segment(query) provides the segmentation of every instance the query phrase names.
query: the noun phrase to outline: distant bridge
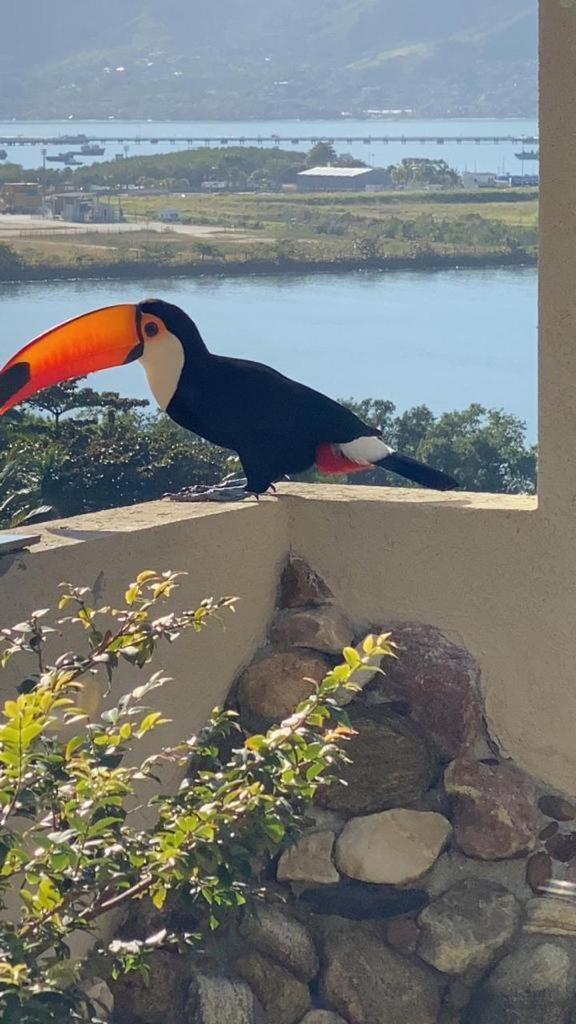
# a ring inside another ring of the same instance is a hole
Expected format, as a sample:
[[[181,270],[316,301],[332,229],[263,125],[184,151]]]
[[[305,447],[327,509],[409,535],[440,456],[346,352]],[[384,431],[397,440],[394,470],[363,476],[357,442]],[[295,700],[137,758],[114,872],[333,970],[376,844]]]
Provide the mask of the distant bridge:
[[[363,135],[315,136],[293,134],[288,136],[271,135],[241,136],[224,135],[180,136],[161,136],[157,135],[143,136],[125,136],[69,135],[45,137],[39,136],[0,136],[0,145],[9,147],[25,145],[46,147],[53,146],[96,144],[120,144],[126,146],[142,144],[181,145],[195,146],[259,145],[315,145],[319,143],[335,144],[402,144],[428,144],[440,146],[445,144],[472,145],[539,145],[539,139],[533,136],[461,135],[376,135],[367,133]]]

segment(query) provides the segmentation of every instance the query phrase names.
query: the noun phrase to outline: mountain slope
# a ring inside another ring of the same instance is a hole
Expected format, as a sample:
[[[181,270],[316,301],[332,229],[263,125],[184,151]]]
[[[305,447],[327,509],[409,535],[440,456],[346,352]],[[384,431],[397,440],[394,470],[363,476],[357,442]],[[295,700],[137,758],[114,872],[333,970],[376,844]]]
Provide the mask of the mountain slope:
[[[357,114],[368,108],[412,107],[420,114],[534,114],[536,95],[536,0],[435,0],[301,0],[141,0],[26,0],[4,0],[0,41],[0,117],[217,117],[335,116],[345,109]]]

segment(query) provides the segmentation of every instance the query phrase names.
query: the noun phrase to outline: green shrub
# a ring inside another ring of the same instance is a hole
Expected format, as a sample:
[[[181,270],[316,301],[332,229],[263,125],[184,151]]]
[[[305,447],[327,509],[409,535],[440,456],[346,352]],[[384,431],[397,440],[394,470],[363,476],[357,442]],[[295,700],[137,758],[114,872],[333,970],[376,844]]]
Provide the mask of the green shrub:
[[[0,733],[0,891],[4,913],[0,925],[0,1016],[4,1024],[40,1024],[98,1020],[98,1012],[84,992],[95,959],[74,958],[69,945],[79,933],[94,933],[99,976],[137,970],[146,974],[146,956],[159,948],[183,950],[196,945],[230,913],[254,896],[253,860],[276,852],[284,839],[299,828],[305,806],[331,777],[343,756],[338,741],[349,732],[337,699],[341,687],[353,687],[354,677],[370,659],[392,653],[387,637],[366,638],[362,654],[346,648],[344,663],[335,668],[286,722],[265,734],[242,739],[233,713],[216,710],[204,730],[148,757],[137,756],[140,740],[166,723],[161,712],[144,704],[149,693],[169,682],[160,671],[111,702],[97,720],[88,720],[86,706],[95,684],[109,695],[115,671],[121,659],[145,669],[161,641],[174,642],[184,630],[198,630],[236,606],[234,598],[208,599],[194,610],[153,616],[157,605],[171,596],[180,573],[146,571],[129,586],[122,608],[94,608],[88,602],[88,589],[64,585],[59,607],[70,612],[64,622],[83,633],[83,642],[49,663],[46,644],[54,635],[43,609],[1,634],[0,663],[5,666],[15,656],[28,655],[35,666],[20,695],[5,702]],[[96,935],[101,916],[147,896],[161,910],[167,901],[183,897],[196,911],[194,932],[166,929],[141,940],[105,942]],[[163,794],[159,775],[165,765],[186,775],[176,794]],[[133,809],[154,809],[155,825],[141,825]],[[5,900],[18,894],[22,910],[7,914]],[[230,752],[230,737],[236,736],[238,747]]]

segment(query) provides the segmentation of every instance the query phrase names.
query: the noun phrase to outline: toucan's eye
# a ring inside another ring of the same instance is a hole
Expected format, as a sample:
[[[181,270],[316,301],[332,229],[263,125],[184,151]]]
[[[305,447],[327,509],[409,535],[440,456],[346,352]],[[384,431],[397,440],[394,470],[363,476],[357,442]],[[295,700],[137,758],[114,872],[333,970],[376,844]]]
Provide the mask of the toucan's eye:
[[[152,337],[156,336],[159,332],[159,328],[157,324],[153,322],[148,322],[144,327],[144,332],[147,337]]]

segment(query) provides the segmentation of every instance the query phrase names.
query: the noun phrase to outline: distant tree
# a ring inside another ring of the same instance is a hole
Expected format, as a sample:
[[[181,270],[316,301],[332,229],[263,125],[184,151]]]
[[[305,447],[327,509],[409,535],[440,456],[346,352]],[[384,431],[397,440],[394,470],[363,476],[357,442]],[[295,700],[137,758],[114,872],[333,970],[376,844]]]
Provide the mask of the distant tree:
[[[325,142],[319,142],[311,148],[307,155],[306,162],[307,167],[336,165],[338,160],[338,156],[333,145]]]
[[[338,155],[334,147],[331,143],[323,142],[318,142],[308,153],[306,159],[306,166],[309,168],[316,166],[329,166],[327,165],[346,167],[366,167],[365,162],[349,154]]]
[[[79,387],[80,381],[86,378],[76,378],[44,389],[32,398],[28,399],[24,404],[34,410],[48,414],[52,419],[54,436],[58,437],[60,430],[60,421],[65,414],[75,411],[91,409],[108,409],[110,413],[109,419],[113,420],[118,412],[126,412],[133,409],[146,407],[150,403],[146,400],[122,398],[117,392],[108,392],[100,393],[89,387]]]
[[[434,185],[445,187],[456,187],[460,182],[460,175],[443,160],[435,160],[423,158],[406,158],[398,165],[392,166],[391,171],[393,180],[396,184],[403,185],[419,186]]]
[[[367,163],[359,158],[355,157],[352,154],[346,153],[338,156],[337,159],[337,165],[341,167],[367,167]]]
[[[358,402],[348,399],[343,402],[365,422],[381,430],[390,445],[400,451],[405,452],[455,476],[464,490],[498,493],[533,493],[536,487],[537,447],[526,444],[526,425],[514,415],[475,404],[464,410],[445,413],[437,419],[427,406],[417,406],[396,417],[394,404],[385,400],[366,399]],[[369,471],[361,476],[355,476],[353,481],[375,484],[390,483],[379,471]],[[393,477],[394,483],[400,486],[410,486]]]

